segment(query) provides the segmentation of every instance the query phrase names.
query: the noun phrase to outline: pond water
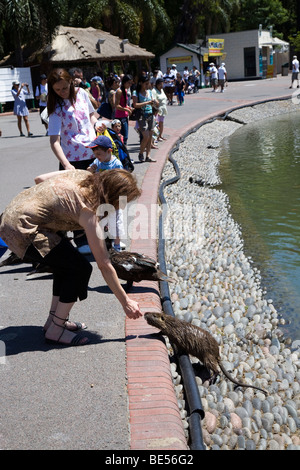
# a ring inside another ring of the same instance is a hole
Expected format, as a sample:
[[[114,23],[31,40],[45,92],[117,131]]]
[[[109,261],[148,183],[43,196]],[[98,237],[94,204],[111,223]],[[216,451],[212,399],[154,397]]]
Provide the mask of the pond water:
[[[276,309],[289,323],[282,328],[291,339],[300,339],[300,113],[288,114],[244,126],[228,138],[224,140],[220,157],[220,175],[223,183],[221,187],[229,197],[232,215],[236,222],[240,225],[245,246],[245,253],[252,258],[254,266],[258,268],[262,277],[262,286],[267,292],[266,298],[271,298]]]

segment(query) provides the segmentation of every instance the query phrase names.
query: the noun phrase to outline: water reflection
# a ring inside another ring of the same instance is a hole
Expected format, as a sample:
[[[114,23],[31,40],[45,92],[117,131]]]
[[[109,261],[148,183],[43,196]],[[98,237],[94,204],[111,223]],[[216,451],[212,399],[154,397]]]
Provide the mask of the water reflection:
[[[289,333],[294,339],[300,337],[300,174],[300,117],[298,112],[245,126],[223,142],[223,149],[221,154],[220,174],[223,182],[222,189],[228,194],[234,219],[241,225],[246,253],[252,257],[256,265],[260,270],[263,278],[262,285],[267,287],[268,297],[272,298],[275,306],[292,324],[288,327]]]

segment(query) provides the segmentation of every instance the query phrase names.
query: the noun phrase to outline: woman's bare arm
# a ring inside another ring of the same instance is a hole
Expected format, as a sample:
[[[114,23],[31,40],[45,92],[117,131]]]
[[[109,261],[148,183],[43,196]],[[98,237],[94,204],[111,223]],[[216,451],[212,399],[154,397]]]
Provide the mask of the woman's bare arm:
[[[53,171],[55,172],[51,172],[39,175],[37,177],[36,176],[34,180],[36,184],[42,183],[44,181],[50,178],[59,174],[61,174],[61,171]]]
[[[75,168],[67,159],[62,149],[60,142],[60,136],[58,135],[51,135],[50,138],[50,145],[53,152],[65,170],[75,169]]]
[[[136,302],[129,298],[120,283],[115,270],[111,264],[105,243],[102,230],[98,222],[97,216],[91,211],[87,209],[83,209],[79,219],[79,224],[84,228],[88,241],[89,245],[94,256],[97,264],[107,284],[121,304],[126,315],[130,318],[134,319],[139,318],[142,314],[138,305]]]

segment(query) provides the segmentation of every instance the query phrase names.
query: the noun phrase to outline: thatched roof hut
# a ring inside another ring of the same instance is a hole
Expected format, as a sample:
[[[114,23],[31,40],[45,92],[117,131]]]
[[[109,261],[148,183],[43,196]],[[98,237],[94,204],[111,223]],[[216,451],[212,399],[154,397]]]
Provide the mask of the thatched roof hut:
[[[107,32],[90,27],[86,28],[77,28],[65,26],[59,26],[56,35],[51,43],[44,51],[48,56],[48,60],[53,64],[57,63],[70,62],[74,63],[79,62],[96,62],[127,61],[148,60],[154,58],[154,54],[141,47],[132,44],[126,39],[123,40]]]

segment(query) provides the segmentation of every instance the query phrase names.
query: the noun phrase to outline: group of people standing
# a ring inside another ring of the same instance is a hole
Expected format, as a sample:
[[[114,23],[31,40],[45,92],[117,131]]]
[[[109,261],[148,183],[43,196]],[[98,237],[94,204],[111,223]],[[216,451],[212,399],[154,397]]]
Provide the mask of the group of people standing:
[[[166,73],[162,76],[164,83],[164,90],[167,96],[169,105],[173,105],[173,97],[176,96],[178,105],[182,105],[184,102],[184,95],[191,89],[194,93],[198,92],[201,75],[199,71],[196,66],[192,66],[192,70],[189,70],[188,66],[185,66],[183,72],[181,73],[177,71],[176,63],[171,66],[172,67],[167,67]]]
[[[132,76],[128,75],[124,75],[121,80],[121,84],[118,87],[118,78],[112,77],[109,82],[110,86],[107,99],[111,107],[112,117],[119,119],[121,123],[121,133],[124,137],[124,142],[126,145],[128,138],[129,120],[136,120],[135,128],[140,136],[140,146],[138,158],[140,162],[155,162],[156,160],[151,158],[150,154],[153,147],[153,132],[156,125],[158,125],[159,132],[158,139],[160,141],[165,139],[163,135],[164,123],[164,119],[167,113],[166,101],[166,97],[163,91],[163,79],[157,78],[153,84],[148,73],[142,73],[138,79],[136,86],[132,90],[134,84]]]
[[[127,146],[129,129],[129,122],[136,108],[140,113],[135,126],[140,135],[140,148],[138,158],[140,162],[155,162],[150,155],[153,144],[153,130],[157,124],[159,134],[157,140],[164,140],[163,131],[164,118],[167,113],[166,97],[163,91],[163,79],[158,79],[154,86],[150,82],[150,76],[146,73],[141,75],[132,93],[134,82],[132,76],[128,75],[118,76],[111,74],[106,81],[106,87],[103,86],[100,93],[100,77],[96,76],[91,79],[91,85],[84,77],[81,69],[75,68],[67,72],[76,89],[84,89],[84,94],[79,90],[78,99],[81,95],[87,98],[94,112],[98,111],[101,117],[101,102],[107,101],[111,109],[110,119],[119,119],[121,126],[121,132],[123,143]],[[12,92],[14,99],[14,113],[17,117],[18,127],[21,136],[25,135],[22,130],[22,119],[24,120],[29,138],[33,135],[30,130],[28,117],[29,113],[26,101],[30,93],[29,85],[14,80],[12,87]],[[51,72],[47,80],[45,73],[40,76],[40,82],[35,91],[35,97],[38,102],[42,122],[46,129],[46,135],[51,135],[52,129],[53,115],[50,119],[49,104],[52,115],[51,102],[51,90],[49,86],[51,79]],[[66,166],[65,157],[69,162],[73,153],[69,141],[64,156],[58,148],[58,144],[50,144],[56,156],[60,155],[60,164]],[[76,146],[76,155],[77,161],[81,161],[80,148]],[[59,134],[57,141],[64,141]],[[86,149],[81,152],[86,155]]]
[[[227,78],[227,72],[225,67],[225,63],[221,63],[221,66],[218,66],[214,63],[210,63],[207,72],[207,78],[210,83],[213,89],[212,92],[217,92],[219,87],[220,87],[220,92],[224,93],[225,82],[226,84]]]
[[[42,121],[46,126],[51,148],[59,163],[59,171],[73,172],[79,170],[88,171],[94,174],[99,169],[122,169],[122,164],[115,166],[116,159],[112,154],[112,147],[111,140],[104,134],[105,128],[97,113],[96,107],[91,99],[79,70],[75,69],[70,73],[63,69],[55,69],[47,76],[41,75],[39,84],[36,88],[35,96],[38,100]],[[167,111],[161,81],[152,88],[150,84],[150,78],[148,74],[142,74],[138,81],[136,88],[132,93],[133,78],[129,75],[111,78],[111,85],[108,91],[108,98],[112,106],[112,123],[120,133],[123,142],[126,146],[128,138],[129,120],[134,111],[140,111],[140,115],[136,122],[136,127],[141,136],[139,158],[140,162],[144,161],[151,162],[156,161],[150,157],[153,130],[155,123],[155,113],[159,119],[160,139],[163,140],[163,118]],[[74,242],[77,253],[83,255],[93,250],[93,246],[88,239],[85,227],[79,222],[74,227],[66,222],[68,229],[74,228]],[[30,92],[28,86],[17,82],[12,85],[15,98],[15,112],[19,117],[21,107],[18,108],[18,97],[21,93],[24,99],[23,112],[26,105],[26,98]],[[8,227],[8,217],[2,216],[2,238],[8,241],[14,251],[20,253],[19,247],[14,244],[12,237],[7,238],[7,233],[11,234],[12,226]],[[48,182],[48,175],[41,175],[35,179],[39,185]],[[54,289],[55,295],[51,307],[51,312],[56,311],[57,289]],[[29,255],[37,261],[41,257],[34,251],[31,247]],[[43,112],[47,111],[47,120],[43,120]],[[64,311],[60,311],[58,316],[64,317]],[[49,317],[46,328],[52,323]],[[26,114],[28,124],[28,107]],[[87,269],[86,278],[89,278]],[[14,226],[15,231],[20,230]]]
[[[112,207],[114,212],[120,211],[120,196],[129,202],[141,195],[136,180],[132,173],[115,164],[116,160],[112,154],[111,140],[105,135],[105,127],[90,97],[84,86],[80,86],[82,79],[62,69],[53,69],[47,77],[42,75],[35,95],[39,102],[42,122],[46,124],[51,148],[59,163],[57,172],[36,176],[35,185],[16,196],[0,216],[0,236],[9,249],[20,257],[49,266],[53,272],[53,286],[49,313],[43,328],[45,339],[48,343],[76,346],[86,344],[89,339],[80,332],[87,327],[84,323],[71,321],[69,315],[76,301],[86,299],[92,268],[82,248],[89,247],[106,282],[121,304],[126,315],[134,320],[142,315],[138,303],[128,297],[121,285],[107,253],[103,228],[99,222],[106,214],[102,212],[101,205]],[[127,144],[129,119],[136,112],[140,112],[136,122],[137,130],[141,134],[139,160],[152,162],[150,155],[153,129],[158,115],[160,138],[163,139],[163,120],[166,113],[166,99],[163,89],[163,80],[157,80],[152,88],[148,74],[142,74],[135,89],[131,94],[132,76],[124,75],[120,81],[112,80],[109,98],[114,107],[112,124],[116,125],[116,132],[120,131],[123,142]],[[15,81],[12,87],[20,135],[24,136],[20,122],[24,118],[28,136],[33,136],[29,128],[26,98],[30,93],[28,84]],[[64,234],[70,231],[74,234],[74,244]],[[46,110],[47,118],[43,115]]]
[[[141,195],[136,180],[130,172],[120,168],[109,171],[91,172],[86,170],[93,165],[96,156],[95,149],[109,151],[103,140],[97,142],[98,116],[86,92],[80,87],[76,87],[73,79],[65,69],[55,69],[47,76],[47,88],[48,132],[51,148],[59,162],[59,171],[35,177],[36,185],[22,192],[12,200],[0,217],[0,236],[12,252],[35,263],[41,263],[51,267],[53,274],[52,296],[49,313],[43,328],[45,339],[48,343],[53,344],[77,346],[86,344],[90,339],[79,332],[87,327],[84,323],[71,321],[69,317],[72,308],[77,301],[86,299],[92,267],[87,259],[64,234],[69,231],[74,232],[74,242],[79,231],[81,236],[85,237],[104,279],[122,306],[125,313],[129,318],[136,319],[142,315],[137,303],[128,296],[122,287],[110,260],[105,244],[105,237],[99,222],[104,216],[102,207],[112,207],[116,212],[119,208],[120,198],[129,202]]]

